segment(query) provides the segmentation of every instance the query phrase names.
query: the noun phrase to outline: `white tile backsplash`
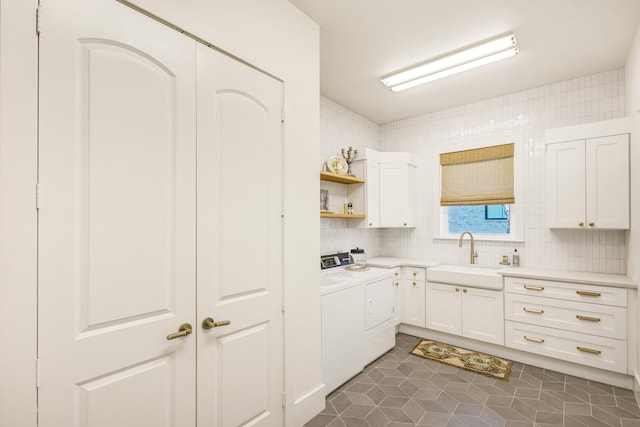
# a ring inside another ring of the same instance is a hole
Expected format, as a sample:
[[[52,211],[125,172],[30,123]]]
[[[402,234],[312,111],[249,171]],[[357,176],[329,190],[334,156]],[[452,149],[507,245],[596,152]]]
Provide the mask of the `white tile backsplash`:
[[[546,226],[544,136],[546,129],[624,117],[624,69],[617,69],[415,117],[382,125],[378,125],[326,98],[321,97],[321,144],[320,163],[349,145],[359,149],[367,147],[382,151],[409,151],[418,157],[418,190],[417,227],[411,230],[403,229],[374,230],[350,228],[345,219],[321,219],[321,253],[359,246],[365,248],[370,256],[382,255],[423,258],[453,262],[467,262],[469,249],[467,240],[460,249],[457,241],[433,239],[439,226],[433,212],[433,205],[438,202],[436,191],[431,184],[439,170],[431,167],[434,145],[451,144],[477,138],[494,140],[518,135],[523,145],[523,177],[525,222],[523,243],[476,242],[479,263],[497,263],[502,255],[511,255],[517,246],[522,266],[626,274],[626,231],[549,230]],[[321,188],[330,188],[330,196],[338,206],[335,210],[340,211],[347,189],[339,184],[322,183]]]

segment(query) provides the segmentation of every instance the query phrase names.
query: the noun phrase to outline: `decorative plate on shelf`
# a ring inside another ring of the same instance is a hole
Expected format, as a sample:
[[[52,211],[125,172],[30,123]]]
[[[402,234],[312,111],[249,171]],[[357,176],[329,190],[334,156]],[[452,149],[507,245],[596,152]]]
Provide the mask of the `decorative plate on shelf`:
[[[342,158],[337,156],[332,156],[326,162],[328,170],[333,173],[340,174],[342,175],[346,173],[348,169],[348,165],[346,161]]]

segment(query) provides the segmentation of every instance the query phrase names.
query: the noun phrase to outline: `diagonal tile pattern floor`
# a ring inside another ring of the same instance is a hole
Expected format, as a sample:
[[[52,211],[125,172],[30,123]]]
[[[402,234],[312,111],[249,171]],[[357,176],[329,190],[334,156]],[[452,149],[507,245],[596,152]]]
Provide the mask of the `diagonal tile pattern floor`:
[[[306,424],[306,427],[403,427],[414,426],[523,427],[527,426],[538,427],[558,426],[575,427],[640,427],[640,411],[632,391],[514,362],[509,381],[498,380],[408,354],[420,339],[404,334],[398,334],[396,347],[368,366],[359,374],[327,397],[325,409]]]

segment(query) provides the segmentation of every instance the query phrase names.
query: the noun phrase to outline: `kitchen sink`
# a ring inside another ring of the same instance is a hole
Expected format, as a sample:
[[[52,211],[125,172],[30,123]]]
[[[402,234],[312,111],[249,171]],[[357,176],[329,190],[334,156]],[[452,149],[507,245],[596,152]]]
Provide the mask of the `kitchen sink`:
[[[503,289],[503,277],[498,273],[500,268],[489,266],[473,264],[455,265],[457,264],[444,264],[434,267],[427,268],[427,280],[431,282],[436,282],[457,285],[479,288],[500,290]]]

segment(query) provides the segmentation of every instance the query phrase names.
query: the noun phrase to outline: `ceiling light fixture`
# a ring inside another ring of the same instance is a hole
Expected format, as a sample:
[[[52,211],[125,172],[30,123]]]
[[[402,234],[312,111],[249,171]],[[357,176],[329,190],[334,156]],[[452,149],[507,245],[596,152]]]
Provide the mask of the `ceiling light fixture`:
[[[489,41],[422,64],[389,76],[381,80],[382,84],[396,92],[446,77],[519,54],[515,34],[509,34]]]

